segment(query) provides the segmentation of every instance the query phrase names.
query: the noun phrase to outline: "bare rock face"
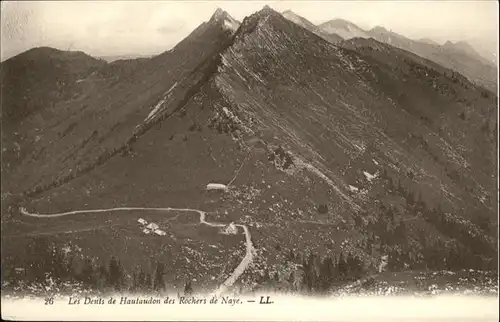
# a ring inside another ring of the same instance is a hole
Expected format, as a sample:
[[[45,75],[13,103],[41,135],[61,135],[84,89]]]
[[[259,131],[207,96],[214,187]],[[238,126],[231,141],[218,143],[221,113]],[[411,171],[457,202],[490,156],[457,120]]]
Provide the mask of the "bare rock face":
[[[385,256],[381,256],[380,261],[378,268],[378,272],[381,273],[385,271],[388,264],[389,256],[387,255],[383,255]]]

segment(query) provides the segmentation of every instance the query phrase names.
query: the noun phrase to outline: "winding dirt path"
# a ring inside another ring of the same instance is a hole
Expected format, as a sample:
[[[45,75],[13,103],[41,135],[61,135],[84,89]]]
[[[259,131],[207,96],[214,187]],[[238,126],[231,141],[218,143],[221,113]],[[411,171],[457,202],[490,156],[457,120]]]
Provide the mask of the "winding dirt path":
[[[53,218],[73,215],[93,213],[101,213],[123,211],[170,211],[193,212],[197,212],[200,216],[200,223],[212,227],[225,227],[227,224],[222,223],[206,221],[206,212],[197,209],[185,208],[173,208],[169,207],[165,208],[126,207],[120,207],[116,208],[102,209],[80,210],[51,214],[46,214],[30,213],[24,208],[20,208],[21,214],[31,217],[40,218]],[[227,291],[229,287],[231,287],[244,272],[247,267],[252,263],[255,251],[251,238],[251,234],[250,231],[246,225],[239,224],[235,224],[235,226],[242,228],[245,234],[246,250],[246,254],[240,263],[231,274],[219,287],[215,292],[217,296]]]

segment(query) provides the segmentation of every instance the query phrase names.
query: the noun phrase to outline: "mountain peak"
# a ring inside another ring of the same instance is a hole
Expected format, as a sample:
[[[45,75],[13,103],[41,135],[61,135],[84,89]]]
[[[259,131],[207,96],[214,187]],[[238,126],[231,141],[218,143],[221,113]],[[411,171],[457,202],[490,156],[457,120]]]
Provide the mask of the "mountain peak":
[[[475,49],[468,42],[464,41],[458,41],[454,43],[448,40],[443,46],[445,48],[450,50],[457,51],[465,53],[474,57],[481,57]]]
[[[280,15],[279,13],[267,5],[266,5],[257,13],[260,15],[264,15],[275,14]]]
[[[473,49],[473,48],[468,42],[461,40],[463,41],[458,41],[454,43],[448,40],[448,41],[445,42],[444,46],[451,46],[459,48],[468,49]]]
[[[304,18],[298,15],[294,12],[290,10],[286,10],[282,12],[282,16],[297,23],[298,20],[303,20]]]
[[[217,8],[212,16],[210,20],[210,22],[214,23],[221,24],[224,29],[227,29],[232,31],[233,32],[237,30],[240,24],[239,21],[236,20],[230,16],[227,12],[220,8]]]
[[[377,26],[373,28],[369,31],[371,32],[378,33],[388,33],[388,30],[385,28],[381,26]]]
[[[221,8],[217,8],[213,14],[210,20],[211,21],[220,21],[224,20],[229,17],[230,18],[232,19],[228,13],[222,9]]]

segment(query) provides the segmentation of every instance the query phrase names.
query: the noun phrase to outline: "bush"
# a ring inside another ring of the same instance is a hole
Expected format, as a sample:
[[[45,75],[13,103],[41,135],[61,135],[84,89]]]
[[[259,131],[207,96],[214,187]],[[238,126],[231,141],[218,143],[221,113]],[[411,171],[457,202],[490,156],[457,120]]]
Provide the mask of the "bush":
[[[489,98],[490,95],[489,95],[488,91],[482,91],[481,93],[481,97],[485,98]]]
[[[328,211],[328,206],[325,204],[320,204],[318,207],[318,212],[322,214],[327,213]]]

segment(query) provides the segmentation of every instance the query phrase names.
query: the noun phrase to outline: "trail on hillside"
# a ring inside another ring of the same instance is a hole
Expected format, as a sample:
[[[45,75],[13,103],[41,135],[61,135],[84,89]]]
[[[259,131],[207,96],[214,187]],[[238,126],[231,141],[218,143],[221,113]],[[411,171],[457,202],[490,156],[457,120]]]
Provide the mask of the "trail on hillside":
[[[25,208],[20,208],[21,214],[31,217],[40,218],[54,218],[72,215],[95,213],[101,213],[121,211],[170,211],[195,212],[199,214],[200,223],[212,227],[225,227],[227,224],[222,223],[206,221],[206,212],[197,209],[185,208],[173,208],[169,207],[165,208],[130,207],[129,207],[117,207],[117,208],[82,210],[78,210],[60,213],[50,214],[29,213]],[[215,292],[216,296],[223,293],[236,282],[238,278],[242,275],[247,267],[252,263],[255,250],[251,239],[251,235],[250,231],[246,225],[238,224],[234,225],[243,229],[245,236],[246,250],[246,254],[240,263],[230,275],[219,287]]]

